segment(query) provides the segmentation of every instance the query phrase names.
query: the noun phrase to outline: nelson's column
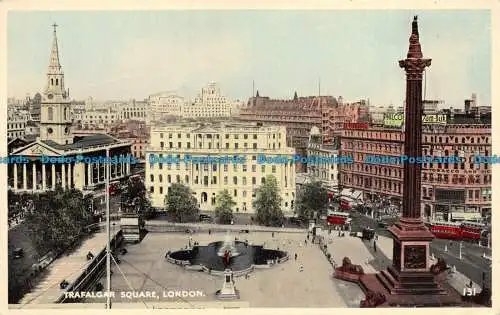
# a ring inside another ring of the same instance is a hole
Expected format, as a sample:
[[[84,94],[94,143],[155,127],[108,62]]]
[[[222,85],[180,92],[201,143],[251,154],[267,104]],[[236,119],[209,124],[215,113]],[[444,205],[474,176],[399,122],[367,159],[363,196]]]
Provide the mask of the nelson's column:
[[[398,223],[389,228],[393,238],[393,261],[391,266],[375,275],[368,275],[360,280],[369,291],[382,293],[386,297],[388,306],[449,306],[461,304],[460,295],[445,283],[438,283],[435,274],[431,272],[429,254],[429,245],[434,237],[424,224],[421,215],[421,165],[417,163],[404,163],[403,190],[403,202],[402,215]],[[419,37],[417,18],[415,15],[412,25],[412,31],[409,41],[409,49],[406,59],[399,61],[399,66],[405,70],[406,74],[405,136],[404,147],[404,154],[410,157],[417,157],[422,155],[422,79],[424,68],[431,66],[431,59],[423,58]]]

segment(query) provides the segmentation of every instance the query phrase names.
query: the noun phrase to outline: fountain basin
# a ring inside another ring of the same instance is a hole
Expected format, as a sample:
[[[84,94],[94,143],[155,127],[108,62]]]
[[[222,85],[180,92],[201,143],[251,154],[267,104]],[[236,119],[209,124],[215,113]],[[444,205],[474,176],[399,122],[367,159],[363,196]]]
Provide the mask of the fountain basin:
[[[223,271],[228,268],[235,272],[252,269],[252,266],[265,266],[269,265],[269,261],[274,261],[281,262],[285,261],[288,256],[287,252],[276,250],[266,249],[261,245],[248,245],[244,242],[238,241],[234,241],[234,248],[237,255],[231,255],[228,267],[225,265],[223,259],[219,254],[220,250],[226,242],[220,241],[210,243],[204,246],[199,245],[187,250],[180,250],[167,254],[168,261],[182,261],[186,262],[184,265],[188,264],[192,266],[196,265],[203,266],[210,270],[217,271]]]

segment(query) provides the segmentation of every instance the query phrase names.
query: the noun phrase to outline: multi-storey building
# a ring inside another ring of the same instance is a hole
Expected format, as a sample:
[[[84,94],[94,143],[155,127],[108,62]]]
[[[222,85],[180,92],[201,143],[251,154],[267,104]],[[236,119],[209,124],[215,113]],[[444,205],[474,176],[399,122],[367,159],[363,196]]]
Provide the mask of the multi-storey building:
[[[252,202],[256,196],[256,190],[264,182],[267,175],[272,175],[276,178],[282,198],[282,208],[286,215],[291,215],[295,198],[295,164],[291,162],[270,164],[259,162],[258,156],[294,155],[294,150],[286,145],[286,128],[277,126],[263,126],[256,124],[242,124],[221,122],[204,124],[196,123],[191,123],[163,126],[153,126],[151,130],[151,141],[147,151],[146,168],[146,185],[151,194],[153,207],[163,208],[166,196],[172,183],[183,183],[192,189],[202,211],[211,211],[215,209],[216,196],[222,190],[227,189],[236,203],[235,212],[254,213]],[[178,157],[182,162],[188,155],[193,158],[202,157],[237,157],[243,159],[238,163],[213,163],[209,164],[197,163],[153,163],[154,158],[165,158],[169,156]]]
[[[120,121],[121,121],[119,112],[110,108],[95,108],[90,110],[88,109],[83,113],[82,118],[81,125],[85,128],[96,127],[100,128],[104,128],[107,126],[112,125]]]
[[[307,163],[307,174],[311,178],[321,181],[326,188],[333,192],[338,191],[338,179],[339,175],[338,168],[338,163]],[[338,149],[335,144],[324,144],[323,136],[317,127],[311,128],[309,143],[307,149],[307,157],[318,157],[324,161],[328,158],[334,160],[338,155]]]
[[[233,116],[238,112],[240,101],[236,100],[232,100],[220,93],[220,89],[215,82],[210,82],[207,86],[203,87],[201,92],[192,102],[184,104],[182,108],[182,118],[191,118],[228,117]]]
[[[361,116],[366,114],[364,102],[350,103],[343,103],[341,96],[338,101],[332,96],[320,96],[298,97],[296,92],[293,99],[289,100],[283,100],[271,99],[268,97],[261,97],[257,91],[256,96],[250,98],[245,107],[240,110],[239,118],[244,121],[262,122],[265,124],[286,126],[287,130],[287,142],[288,146],[294,147],[300,155],[306,155],[306,149],[308,145],[309,137],[309,133],[312,127],[317,127],[322,133],[325,142],[329,142],[337,135],[335,131],[340,129],[344,122],[358,122]]]
[[[139,101],[133,99],[128,102],[123,103],[119,106],[118,110],[119,114],[119,118],[121,121],[134,120],[142,121],[146,121],[147,116],[148,102],[147,100]]]
[[[21,138],[25,136],[26,125],[28,120],[27,119],[26,115],[10,114],[12,115],[8,115],[7,124],[7,135],[8,139],[19,138]]]
[[[345,123],[354,123],[369,120],[369,113],[367,101],[363,100],[351,103],[344,103],[342,97],[338,97],[339,101],[337,106],[322,106],[322,136],[325,143],[329,143],[334,139],[338,137]]]
[[[457,156],[465,158],[465,163],[423,163],[422,168],[422,209],[424,217],[436,219],[457,220],[485,215],[491,211],[491,168],[489,164],[483,163],[474,163],[474,155],[491,156],[491,114],[478,117],[468,114],[458,114],[450,113],[447,117],[447,124],[423,124],[422,155],[444,157]],[[346,188],[351,188],[363,191],[365,200],[370,200],[374,195],[385,196],[393,200],[397,205],[401,201],[402,191],[403,169],[402,164],[376,164],[364,163],[367,155],[398,157],[404,154],[404,134],[400,128],[389,128],[373,126],[368,129],[343,130],[341,140],[341,154],[351,154],[355,159],[354,164],[341,164],[341,185]]]
[[[148,121],[158,121],[169,116],[181,117],[183,105],[185,101],[183,97],[178,95],[176,92],[170,91],[172,92],[163,92],[159,93],[149,96],[148,101],[150,110],[147,115]]]
[[[80,123],[82,127],[90,128],[91,127],[104,128],[107,126],[130,120],[146,121],[146,115],[147,101],[137,101],[133,99],[128,102],[112,102],[112,101],[99,104],[95,103],[90,99],[85,102],[83,113],[81,115],[81,121]]]

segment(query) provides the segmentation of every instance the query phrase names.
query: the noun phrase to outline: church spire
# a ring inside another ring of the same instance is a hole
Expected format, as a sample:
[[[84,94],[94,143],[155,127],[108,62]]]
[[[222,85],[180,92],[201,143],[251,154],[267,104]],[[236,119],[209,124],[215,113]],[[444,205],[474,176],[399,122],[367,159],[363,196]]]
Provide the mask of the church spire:
[[[53,41],[50,59],[49,68],[48,70],[49,74],[57,74],[61,72],[61,67],[59,59],[58,43],[56,29],[58,25],[55,23],[52,25],[53,29]]]

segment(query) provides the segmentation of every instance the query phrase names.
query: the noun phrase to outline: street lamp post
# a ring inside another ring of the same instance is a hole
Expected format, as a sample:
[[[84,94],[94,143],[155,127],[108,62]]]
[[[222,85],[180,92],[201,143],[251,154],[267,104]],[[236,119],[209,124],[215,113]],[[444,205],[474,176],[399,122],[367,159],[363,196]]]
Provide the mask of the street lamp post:
[[[111,263],[110,232],[110,218],[109,195],[109,185],[110,171],[109,156],[110,152],[108,147],[106,150],[105,172],[106,178],[105,187],[106,209],[106,232],[107,236],[106,253],[106,267],[107,287],[106,285],[107,292],[106,309],[111,309],[111,298],[110,294],[111,288]]]

